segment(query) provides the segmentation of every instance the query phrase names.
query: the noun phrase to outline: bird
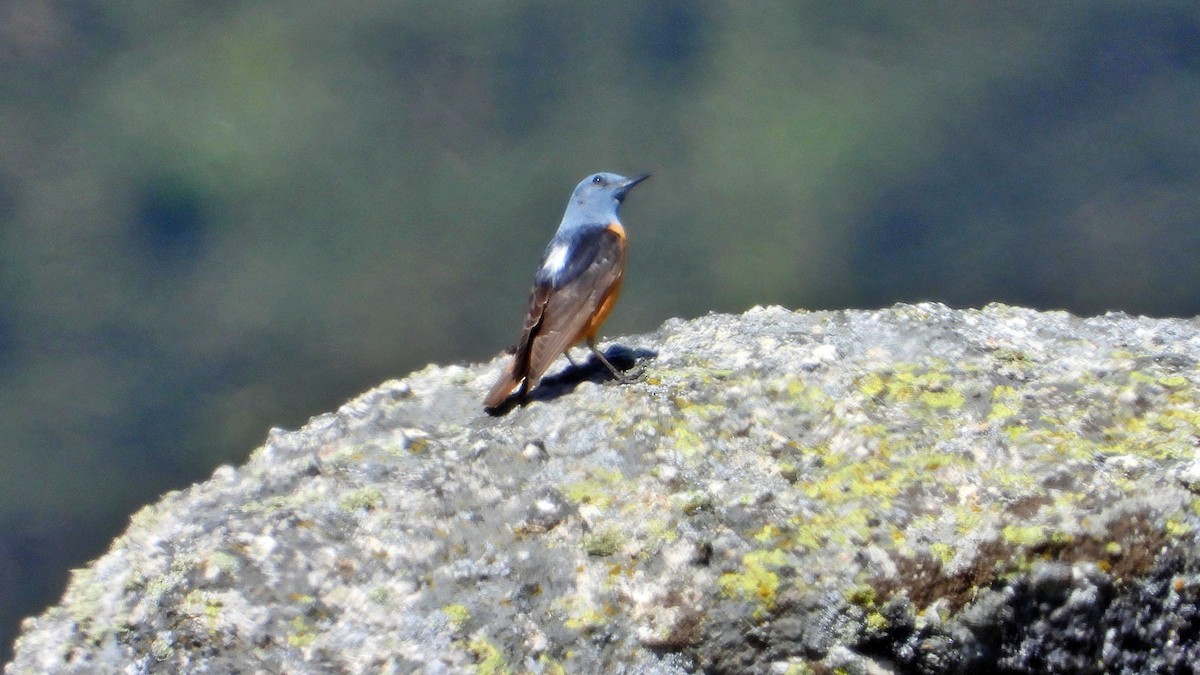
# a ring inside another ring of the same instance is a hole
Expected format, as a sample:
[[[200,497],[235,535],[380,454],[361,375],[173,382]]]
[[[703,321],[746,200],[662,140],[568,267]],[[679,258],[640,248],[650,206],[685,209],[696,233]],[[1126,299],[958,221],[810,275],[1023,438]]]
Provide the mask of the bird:
[[[574,189],[558,228],[546,249],[536,273],[523,326],[511,360],[483,402],[487,410],[499,409],[519,384],[518,399],[523,401],[553,362],[564,353],[570,361],[569,349],[582,340],[618,380],[626,379],[595,346],[597,333],[613,309],[621,288],[626,259],[627,236],[618,216],[619,207],[630,190],[650,176],[645,174],[630,179],[607,171],[587,176]]]

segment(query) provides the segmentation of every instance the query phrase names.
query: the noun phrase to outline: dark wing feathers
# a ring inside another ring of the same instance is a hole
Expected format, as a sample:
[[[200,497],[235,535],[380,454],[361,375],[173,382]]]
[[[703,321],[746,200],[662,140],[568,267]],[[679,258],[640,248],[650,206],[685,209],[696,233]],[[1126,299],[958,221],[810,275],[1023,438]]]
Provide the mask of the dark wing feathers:
[[[484,401],[485,408],[498,408],[512,391],[522,380],[529,369],[532,339],[536,334],[543,317],[545,306],[552,290],[550,286],[538,284],[534,286],[530,296],[526,316],[521,335],[514,351],[512,360]]]
[[[605,226],[594,225],[575,232],[561,242],[567,246],[569,251],[562,269],[552,272],[544,267],[546,255],[543,259],[543,266],[539,268],[535,281],[535,285],[547,284],[557,289],[569,284],[573,281],[589,267],[604,247],[604,239],[612,236]],[[558,240],[551,242],[547,249],[547,253],[555,247]]]
[[[523,379],[522,393],[535,386],[552,363],[581,337],[610,288],[619,280],[623,271],[624,246],[617,234],[606,229],[597,228],[576,241],[564,272],[555,279],[543,279],[540,273],[532,292],[523,330],[510,368],[505,371],[485,401],[485,407],[497,408]]]

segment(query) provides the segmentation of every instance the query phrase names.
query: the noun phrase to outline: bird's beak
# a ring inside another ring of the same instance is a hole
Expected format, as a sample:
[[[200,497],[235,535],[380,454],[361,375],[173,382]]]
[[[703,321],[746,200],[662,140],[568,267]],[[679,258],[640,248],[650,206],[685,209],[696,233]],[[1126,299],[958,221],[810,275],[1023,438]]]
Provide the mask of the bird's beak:
[[[620,187],[616,194],[617,200],[622,200],[631,188],[650,177],[648,173],[637,177],[626,180]]]

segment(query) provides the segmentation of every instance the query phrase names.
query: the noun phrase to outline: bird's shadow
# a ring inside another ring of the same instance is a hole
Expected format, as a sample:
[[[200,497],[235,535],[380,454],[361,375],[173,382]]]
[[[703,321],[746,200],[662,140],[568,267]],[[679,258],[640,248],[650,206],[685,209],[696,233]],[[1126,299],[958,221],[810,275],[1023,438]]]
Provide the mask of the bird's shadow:
[[[544,377],[535,389],[527,393],[523,398],[517,393],[512,394],[499,406],[486,412],[494,416],[503,416],[516,407],[534,401],[550,401],[570,393],[581,383],[585,381],[600,383],[617,379],[601,361],[593,354],[589,354],[588,360],[576,365],[570,365],[553,375]],[[619,345],[612,345],[604,351],[604,357],[616,368],[623,373],[628,373],[644,361],[657,357],[657,351],[641,348],[630,348]]]

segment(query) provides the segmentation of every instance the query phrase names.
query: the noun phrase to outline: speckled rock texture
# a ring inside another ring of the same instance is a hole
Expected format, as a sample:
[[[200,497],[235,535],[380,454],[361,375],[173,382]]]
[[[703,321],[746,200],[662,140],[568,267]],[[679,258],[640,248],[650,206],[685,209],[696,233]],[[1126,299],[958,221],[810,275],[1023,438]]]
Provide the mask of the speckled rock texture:
[[[874,311],[792,312],[776,307],[669,322],[654,334],[619,339],[608,355],[641,375],[635,384],[617,384],[593,361],[559,368],[528,405],[491,417],[479,405],[503,363],[429,368],[374,389],[295,432],[276,430],[243,467],[220,467],[211,479],[141,510],[108,554],[75,574],[61,604],[26,622],[8,673],[342,672],[443,673],[1197,672],[1200,661],[1200,324],[1195,320],[1154,320],[1115,314],[1088,319],[997,305],[970,311],[927,304]]]

